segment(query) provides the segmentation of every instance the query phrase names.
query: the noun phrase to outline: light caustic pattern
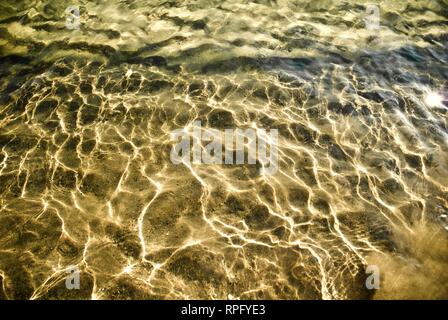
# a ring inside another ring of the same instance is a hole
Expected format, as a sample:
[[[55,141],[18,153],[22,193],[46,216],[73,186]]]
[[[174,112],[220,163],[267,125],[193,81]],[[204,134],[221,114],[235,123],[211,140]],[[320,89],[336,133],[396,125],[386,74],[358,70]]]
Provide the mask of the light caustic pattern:
[[[367,30],[363,22],[366,5],[363,1],[150,1],[77,1],[80,9],[80,28],[66,28],[65,9],[74,4],[67,1],[2,1],[0,8],[0,92],[0,298],[69,299],[261,299],[447,298],[448,156],[447,105],[447,1],[379,1],[381,29]],[[203,129],[278,129],[279,171],[273,175],[260,175],[260,165],[174,165],[170,160],[172,130],[191,127],[195,121],[201,121]],[[368,290],[365,285],[367,265],[377,265],[381,273],[380,290]],[[80,290],[68,290],[64,283],[71,265],[80,269]]]

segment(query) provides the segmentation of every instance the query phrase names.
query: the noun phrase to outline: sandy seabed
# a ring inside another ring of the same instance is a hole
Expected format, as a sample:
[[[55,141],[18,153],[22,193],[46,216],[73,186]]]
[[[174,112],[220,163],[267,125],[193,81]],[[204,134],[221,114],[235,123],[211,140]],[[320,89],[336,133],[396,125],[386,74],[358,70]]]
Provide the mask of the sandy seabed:
[[[448,1],[379,1],[380,30],[367,30],[363,21],[367,4],[376,1],[262,1],[141,1],[1,1],[0,14],[0,299],[448,299],[448,87]],[[204,129],[278,129],[278,171],[272,175],[260,174],[260,163],[233,165],[174,165],[170,160],[172,130],[189,128],[198,120]],[[366,267],[376,265],[380,272],[380,290],[368,290]],[[65,9],[72,4],[80,8],[79,28],[67,28]],[[75,266],[80,272],[80,289],[66,289],[67,268]]]

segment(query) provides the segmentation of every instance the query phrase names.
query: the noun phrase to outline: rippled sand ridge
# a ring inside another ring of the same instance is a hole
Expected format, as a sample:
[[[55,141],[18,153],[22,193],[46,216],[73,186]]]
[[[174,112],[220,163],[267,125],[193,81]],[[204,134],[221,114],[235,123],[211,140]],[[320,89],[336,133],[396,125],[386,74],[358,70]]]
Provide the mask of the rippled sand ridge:
[[[286,0],[125,0],[2,0],[0,10],[0,299],[448,299],[448,2],[444,0],[394,1]],[[204,129],[278,129],[278,171],[271,175],[262,174],[261,164],[174,164],[169,157],[174,143],[170,135],[176,129],[191,129],[198,120]],[[365,28],[366,8],[374,3],[380,10],[380,29]],[[369,265],[379,268],[381,288],[372,290],[366,286]],[[67,268],[79,268],[80,289],[66,289]],[[67,7],[79,7],[79,27],[69,27]]]

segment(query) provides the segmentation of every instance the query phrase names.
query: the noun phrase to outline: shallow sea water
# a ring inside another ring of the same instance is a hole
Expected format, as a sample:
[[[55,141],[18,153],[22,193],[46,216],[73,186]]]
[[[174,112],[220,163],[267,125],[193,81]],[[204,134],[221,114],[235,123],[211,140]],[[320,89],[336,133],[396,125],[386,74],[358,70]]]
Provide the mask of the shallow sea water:
[[[391,1],[264,0],[156,1],[22,1],[2,0],[0,6],[0,299],[347,299],[448,298],[448,57],[448,4],[447,0]],[[201,121],[203,128],[278,129],[279,170],[273,175],[260,174],[259,165],[175,165],[170,161],[171,131],[191,126],[194,121]],[[368,3],[380,7],[380,30],[368,30],[363,20]],[[379,290],[366,289],[367,267],[374,265],[380,270],[381,285]],[[80,269],[80,290],[66,289],[67,270],[71,265]],[[80,6],[80,28],[67,28],[66,10],[71,5]]]

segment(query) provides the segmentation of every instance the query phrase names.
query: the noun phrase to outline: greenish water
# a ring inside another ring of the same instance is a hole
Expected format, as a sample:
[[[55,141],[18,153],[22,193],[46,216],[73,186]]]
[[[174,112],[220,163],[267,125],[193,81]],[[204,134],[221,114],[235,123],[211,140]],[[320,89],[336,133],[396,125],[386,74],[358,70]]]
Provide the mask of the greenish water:
[[[4,1],[0,2],[0,299],[343,299],[448,298],[448,129],[448,53],[448,1],[235,1]],[[279,170],[271,176],[260,174],[259,165],[175,165],[170,161],[171,131],[192,126],[193,121],[201,121],[203,129],[278,129]],[[380,270],[381,286],[377,291],[366,288],[366,267],[374,265]],[[368,3],[379,6],[379,29],[367,28],[364,20]],[[67,268],[73,266],[80,270],[80,289],[66,289]],[[69,5],[79,7],[79,26],[66,16]]]

